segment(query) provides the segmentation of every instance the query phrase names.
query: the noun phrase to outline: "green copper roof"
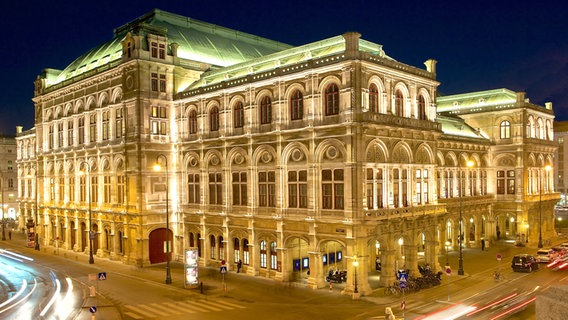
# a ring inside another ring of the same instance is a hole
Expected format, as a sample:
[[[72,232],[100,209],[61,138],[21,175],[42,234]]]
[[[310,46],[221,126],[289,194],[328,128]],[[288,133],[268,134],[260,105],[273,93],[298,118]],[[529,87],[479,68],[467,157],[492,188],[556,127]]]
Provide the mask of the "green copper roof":
[[[483,135],[482,133],[476,130],[467,124],[463,119],[456,117],[450,117],[446,116],[438,115],[436,119],[436,122],[440,123],[442,127],[442,132],[447,135],[465,138],[488,139],[488,137]]]
[[[209,71],[203,74],[200,79],[184,90],[192,90],[203,86],[216,84],[221,82],[246,76],[249,74],[265,72],[278,68],[282,68],[303,62],[345,52],[345,39],[343,35],[330,38],[300,46],[295,47],[233,65],[225,68]],[[376,44],[359,38],[359,51],[370,53],[389,60],[396,61],[384,53],[382,45]]]
[[[491,107],[501,105],[507,105],[516,103],[517,96],[515,92],[507,89],[498,89],[483,91],[452,95],[438,97],[436,102],[437,104],[437,109],[438,113],[457,111],[461,109],[468,109],[477,108],[482,109],[485,107]]]
[[[121,58],[121,42],[127,33],[142,35],[149,33],[164,35],[168,37],[168,44],[178,43],[178,57],[210,64],[214,66],[224,67],[290,48],[291,46],[286,44],[230,29],[155,9],[151,12],[115,30],[115,35],[113,39],[94,48],[78,58],[58,74],[51,71],[47,77],[47,86],[52,85],[81,74]]]

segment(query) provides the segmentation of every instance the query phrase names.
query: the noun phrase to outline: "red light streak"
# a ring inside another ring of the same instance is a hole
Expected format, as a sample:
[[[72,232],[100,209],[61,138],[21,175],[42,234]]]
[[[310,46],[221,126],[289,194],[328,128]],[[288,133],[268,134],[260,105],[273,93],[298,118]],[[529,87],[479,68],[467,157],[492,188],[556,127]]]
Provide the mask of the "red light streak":
[[[518,293],[515,293],[511,295],[503,298],[490,304],[471,312],[466,315],[466,316],[470,316],[479,312],[487,309],[491,307],[501,303],[514,297],[518,295]]]
[[[509,314],[519,309],[536,300],[536,297],[534,297],[530,299],[508,310],[490,319],[490,320],[494,320]]]

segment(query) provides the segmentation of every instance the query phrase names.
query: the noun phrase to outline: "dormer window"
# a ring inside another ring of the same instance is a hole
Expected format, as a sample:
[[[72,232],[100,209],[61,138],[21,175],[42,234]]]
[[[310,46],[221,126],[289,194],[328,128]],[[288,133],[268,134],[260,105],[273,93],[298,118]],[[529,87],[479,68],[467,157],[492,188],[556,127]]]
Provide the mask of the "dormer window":
[[[151,45],[151,57],[153,58],[157,58],[158,56],[158,47],[157,42],[152,42]]]
[[[159,44],[156,42],[151,42],[151,57],[154,58],[158,58],[164,60],[165,58],[166,52],[166,48],[165,44],[161,43]]]

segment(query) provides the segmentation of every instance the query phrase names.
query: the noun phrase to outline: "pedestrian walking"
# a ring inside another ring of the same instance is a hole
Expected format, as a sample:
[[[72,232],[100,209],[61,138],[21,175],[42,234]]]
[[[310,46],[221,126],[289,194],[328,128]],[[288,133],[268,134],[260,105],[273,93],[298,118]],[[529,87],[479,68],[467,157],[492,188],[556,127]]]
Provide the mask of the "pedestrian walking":
[[[481,247],[482,251],[485,251],[485,240],[483,239],[481,239]]]

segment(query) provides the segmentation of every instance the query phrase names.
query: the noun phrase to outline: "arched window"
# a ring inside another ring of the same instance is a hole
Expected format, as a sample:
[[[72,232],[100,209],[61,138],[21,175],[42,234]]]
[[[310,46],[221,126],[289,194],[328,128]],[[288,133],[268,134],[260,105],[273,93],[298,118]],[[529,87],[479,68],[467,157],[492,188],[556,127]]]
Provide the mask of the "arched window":
[[[271,99],[267,96],[266,96],[261,100],[260,111],[261,124],[267,124],[271,123],[272,118],[271,111],[272,111],[271,104]]]
[[[374,113],[378,113],[379,111],[379,102],[378,89],[376,85],[377,84],[371,84],[369,88],[369,110]]]
[[[290,113],[291,120],[298,120],[302,119],[303,115],[303,97],[302,93],[298,90],[296,90],[292,95],[290,101]]]
[[[395,97],[395,115],[398,116],[403,116],[403,100],[404,98],[402,93],[400,90],[396,90]]]
[[[219,260],[223,260],[225,259],[224,242],[224,238],[221,236],[219,236],[218,239],[218,256]]]
[[[234,254],[234,262],[237,263],[241,258],[240,244],[240,240],[238,238],[234,238],[233,242]]]
[[[210,238],[210,258],[213,260],[217,259],[216,258],[216,240],[214,235],[211,235]]]
[[[249,244],[248,239],[243,239],[243,264],[247,265],[251,264],[250,263]]]
[[[233,118],[234,128],[242,128],[244,125],[244,110],[243,105],[241,102],[237,102],[234,107],[233,114]]]
[[[506,121],[502,121],[500,125],[500,138],[503,139],[507,139],[511,138],[511,125],[509,121],[505,120]]]
[[[421,120],[426,120],[426,104],[425,99],[423,95],[419,95],[417,109],[418,107],[418,119]]]
[[[189,132],[190,134],[194,134],[197,133],[197,114],[196,110],[191,110],[189,114],[188,122],[189,126]]]
[[[267,266],[267,245],[265,240],[261,240],[263,241],[260,241],[260,267],[262,268],[266,268]]]
[[[211,108],[210,113],[210,131],[214,132],[219,130],[219,111],[218,107],[214,106],[216,107]]]
[[[336,84],[333,83],[329,85],[328,86],[325,91],[325,114],[326,116],[339,114],[339,92],[338,88]]]
[[[270,245],[270,254],[271,260],[270,258],[271,263],[270,263],[272,271],[273,270],[277,270],[277,247],[276,242],[271,242]]]

